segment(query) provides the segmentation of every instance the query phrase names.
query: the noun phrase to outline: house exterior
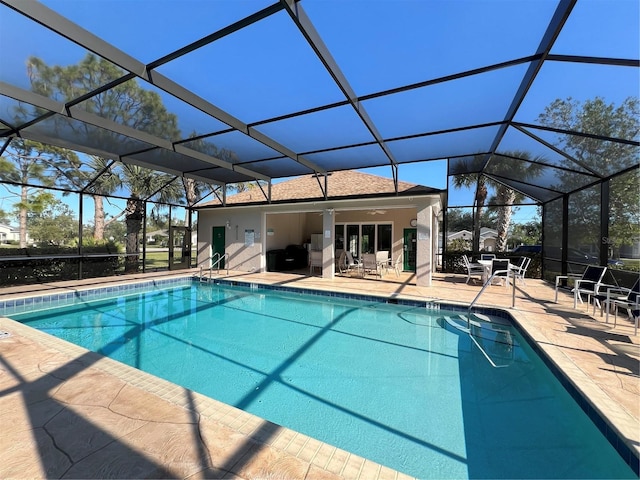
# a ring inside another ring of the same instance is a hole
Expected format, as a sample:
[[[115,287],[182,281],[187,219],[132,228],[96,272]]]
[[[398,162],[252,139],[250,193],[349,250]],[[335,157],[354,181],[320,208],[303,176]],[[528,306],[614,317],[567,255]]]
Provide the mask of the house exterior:
[[[479,249],[486,251],[491,252],[496,250],[497,240],[498,235],[496,230],[486,227],[481,227],[479,243]],[[465,229],[455,232],[447,233],[447,241],[448,243],[454,240],[459,239],[465,240],[471,242],[473,238],[473,232]]]
[[[266,199],[263,191],[257,188],[228,197],[225,205],[219,200],[198,206],[198,266],[210,267],[212,255],[228,254],[228,267],[234,270],[255,272],[267,270],[269,254],[293,245],[315,252],[321,260],[323,278],[333,278],[336,271],[336,262],[343,250],[348,250],[357,257],[364,253],[387,251],[392,260],[403,256],[403,269],[415,271],[417,285],[430,285],[432,270],[435,266],[438,234],[438,219],[441,215],[445,192],[441,190],[404,182],[398,182],[397,193],[392,179],[350,170],[330,173],[326,176],[306,175],[272,185],[270,204]]]
[[[19,241],[20,236],[19,235],[19,228],[4,224],[0,223],[0,243],[7,243],[11,241]]]

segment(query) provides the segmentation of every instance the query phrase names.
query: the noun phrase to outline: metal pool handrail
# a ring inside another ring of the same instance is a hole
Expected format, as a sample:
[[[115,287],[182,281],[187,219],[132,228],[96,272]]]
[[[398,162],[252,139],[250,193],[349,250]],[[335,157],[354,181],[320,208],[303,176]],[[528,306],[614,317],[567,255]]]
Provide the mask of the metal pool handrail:
[[[498,270],[492,273],[492,274],[486,282],[473,300],[468,307],[468,314],[467,316],[468,326],[470,329],[469,318],[470,320],[471,311],[473,307],[482,294],[486,289],[490,285],[491,285],[495,277],[504,275],[506,273],[508,281],[511,272],[512,278],[512,301],[511,308],[515,307],[515,292],[516,288],[515,281],[516,281],[515,272],[510,268],[506,270]]]
[[[212,277],[212,273],[213,269],[217,267],[217,273],[221,272],[220,271],[220,263],[225,259],[225,267],[228,277],[229,273],[229,265],[228,267],[229,254],[225,253],[222,255],[217,252],[212,255],[211,259],[211,264],[209,268],[209,281]],[[201,265],[200,270],[200,278],[203,279],[203,268]]]

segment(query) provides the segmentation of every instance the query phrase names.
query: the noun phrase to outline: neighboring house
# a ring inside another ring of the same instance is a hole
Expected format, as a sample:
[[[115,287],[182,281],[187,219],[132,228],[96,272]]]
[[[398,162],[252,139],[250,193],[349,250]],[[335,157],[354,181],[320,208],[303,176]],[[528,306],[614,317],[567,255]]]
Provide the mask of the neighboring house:
[[[482,250],[491,252],[496,250],[497,238],[497,231],[487,227],[481,227],[479,243],[479,249]],[[460,230],[460,231],[447,234],[447,241],[448,243],[456,239],[461,239],[472,242],[473,236],[473,232],[466,230]]]
[[[358,258],[363,253],[388,251],[392,261],[401,256],[404,270],[416,271],[416,284],[430,286],[437,248],[438,230],[438,219],[441,215],[445,191],[405,182],[398,182],[397,193],[392,179],[350,170],[333,172],[325,176],[307,175],[271,185],[271,203],[266,200],[263,189],[256,188],[228,197],[224,206],[219,199],[196,207],[198,211],[198,266],[208,266],[212,255],[228,253],[229,257],[228,268],[242,271],[265,271],[267,266],[267,254],[294,245],[322,251],[322,277],[333,278],[340,253],[346,249]]]
[[[0,223],[0,243],[7,243],[11,241],[19,241],[20,236],[19,235],[19,228],[4,224]],[[31,243],[29,237],[27,234],[27,243]]]
[[[161,243],[167,243],[168,241],[169,234],[167,230],[157,230],[150,232],[146,232],[146,243],[154,243],[157,239]]]

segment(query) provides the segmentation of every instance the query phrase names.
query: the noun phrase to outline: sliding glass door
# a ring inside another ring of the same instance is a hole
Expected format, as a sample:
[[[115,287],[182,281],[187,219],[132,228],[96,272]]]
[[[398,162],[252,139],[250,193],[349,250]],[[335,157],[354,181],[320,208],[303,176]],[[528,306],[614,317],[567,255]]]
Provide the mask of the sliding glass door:
[[[359,259],[363,253],[375,253],[381,250],[391,252],[392,246],[392,224],[388,223],[372,224],[368,223],[364,224],[336,224],[335,229],[335,252],[339,255],[342,250],[349,251],[355,259]]]

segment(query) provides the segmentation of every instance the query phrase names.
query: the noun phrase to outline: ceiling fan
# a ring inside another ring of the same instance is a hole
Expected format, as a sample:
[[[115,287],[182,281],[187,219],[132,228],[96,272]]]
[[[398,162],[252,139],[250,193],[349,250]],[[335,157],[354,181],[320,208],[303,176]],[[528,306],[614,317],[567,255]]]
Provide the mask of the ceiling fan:
[[[375,210],[371,210],[367,211],[367,214],[372,215],[382,214],[386,214],[387,212],[387,210],[383,210],[373,209]]]

